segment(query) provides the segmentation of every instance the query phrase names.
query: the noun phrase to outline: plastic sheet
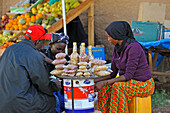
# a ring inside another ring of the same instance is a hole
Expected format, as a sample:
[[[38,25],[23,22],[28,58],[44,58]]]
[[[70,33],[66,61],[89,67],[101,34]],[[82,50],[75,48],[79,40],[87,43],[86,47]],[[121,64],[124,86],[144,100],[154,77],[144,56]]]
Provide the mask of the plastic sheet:
[[[139,42],[142,46],[148,49],[153,46],[153,47],[157,47],[160,46],[165,48],[170,49],[170,39],[160,39],[162,40],[148,42]],[[155,67],[159,65],[160,64],[164,57],[162,55],[158,55],[158,58],[156,62]],[[154,56],[154,52],[152,52],[152,56]]]
[[[142,46],[148,49],[152,46],[155,47],[159,46],[164,47],[168,49],[170,49],[170,39],[160,39],[162,40],[148,42],[139,42]]]

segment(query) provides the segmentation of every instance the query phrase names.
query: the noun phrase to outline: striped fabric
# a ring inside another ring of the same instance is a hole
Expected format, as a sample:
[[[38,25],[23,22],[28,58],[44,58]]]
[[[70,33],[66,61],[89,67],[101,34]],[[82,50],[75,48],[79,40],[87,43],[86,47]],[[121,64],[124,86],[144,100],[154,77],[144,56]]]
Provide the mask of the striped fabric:
[[[153,94],[155,86],[153,78],[150,79],[144,82],[140,81],[132,80],[125,82],[117,82],[111,85],[107,85],[102,88],[98,93],[98,109],[103,113],[128,113],[128,103],[130,102],[133,97],[146,97]]]

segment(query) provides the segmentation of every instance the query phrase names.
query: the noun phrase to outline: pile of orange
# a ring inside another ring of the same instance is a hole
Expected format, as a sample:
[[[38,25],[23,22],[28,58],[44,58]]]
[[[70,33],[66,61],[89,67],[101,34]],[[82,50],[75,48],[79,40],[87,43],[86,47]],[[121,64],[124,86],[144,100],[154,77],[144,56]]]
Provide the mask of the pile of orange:
[[[17,43],[13,42],[6,41],[1,47],[0,45],[0,49],[5,49],[11,45],[16,44]]]
[[[23,14],[19,16],[16,17],[18,18],[12,19],[10,20],[9,23],[8,22],[5,26],[5,30],[22,30],[26,29],[29,25],[30,22],[34,22],[41,17],[42,17],[42,13],[38,13],[37,15],[32,15],[30,18],[30,15],[26,13],[27,14]],[[22,19],[20,18],[24,18],[26,22],[24,23],[26,24],[21,24],[19,23],[19,19]]]

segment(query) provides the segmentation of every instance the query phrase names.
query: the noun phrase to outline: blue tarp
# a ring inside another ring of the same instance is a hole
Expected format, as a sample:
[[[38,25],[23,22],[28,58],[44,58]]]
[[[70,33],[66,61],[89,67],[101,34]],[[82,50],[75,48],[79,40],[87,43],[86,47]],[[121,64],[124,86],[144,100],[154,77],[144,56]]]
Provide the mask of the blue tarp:
[[[149,48],[152,46],[155,47],[159,46],[164,47],[168,49],[170,49],[170,39],[160,39],[162,40],[148,42],[139,42],[142,46],[148,49]]]
[[[159,46],[164,47],[168,49],[170,49],[170,39],[160,39],[162,40],[148,42],[139,42],[142,46],[148,49],[152,46],[154,47],[158,47]],[[155,65],[155,67],[160,64],[164,57],[160,55],[159,54],[157,61]],[[154,54],[154,52],[152,52],[152,57]]]

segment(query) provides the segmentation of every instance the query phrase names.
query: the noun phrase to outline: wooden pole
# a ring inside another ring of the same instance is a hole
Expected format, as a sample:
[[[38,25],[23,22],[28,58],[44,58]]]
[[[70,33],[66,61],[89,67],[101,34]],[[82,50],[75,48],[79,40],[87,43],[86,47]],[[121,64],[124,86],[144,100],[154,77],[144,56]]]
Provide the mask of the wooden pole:
[[[158,58],[159,52],[155,51],[153,58],[153,62],[152,66],[153,64],[152,69],[154,70],[156,62]]]
[[[152,63],[152,53],[151,49],[148,49],[148,57],[149,63],[149,67],[151,71],[152,72],[153,72]]]
[[[94,46],[94,0],[93,1],[90,6],[88,10],[88,45],[90,45]]]

